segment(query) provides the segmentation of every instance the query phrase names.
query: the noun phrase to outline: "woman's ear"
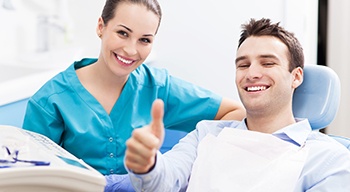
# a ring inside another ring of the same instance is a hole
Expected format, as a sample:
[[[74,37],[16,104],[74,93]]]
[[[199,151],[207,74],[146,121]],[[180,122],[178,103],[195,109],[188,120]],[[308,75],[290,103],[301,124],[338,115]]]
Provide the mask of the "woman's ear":
[[[98,22],[96,29],[96,32],[99,38],[100,37],[101,39],[103,31],[104,27],[105,27],[104,22],[102,18],[103,17],[99,17]]]
[[[292,86],[294,89],[301,85],[303,81],[303,69],[300,67],[295,68],[292,72],[292,74],[294,78],[292,85]]]

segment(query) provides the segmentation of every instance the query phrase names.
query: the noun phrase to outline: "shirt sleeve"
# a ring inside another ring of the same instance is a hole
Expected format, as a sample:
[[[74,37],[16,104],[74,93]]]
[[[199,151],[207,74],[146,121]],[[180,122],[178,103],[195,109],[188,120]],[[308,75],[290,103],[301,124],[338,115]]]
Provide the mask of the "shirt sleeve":
[[[350,154],[347,150],[345,154],[342,150],[340,151],[336,151],[334,155],[326,161],[323,165],[319,167],[319,172],[314,176],[319,178],[319,182],[314,184],[311,188],[302,190],[308,192],[330,191],[345,192],[350,192]]]
[[[42,107],[31,98],[28,102],[24,119],[23,125],[22,127],[27,130],[35,132],[46,136],[56,143],[60,145],[61,136],[63,132],[63,123],[52,116]]]
[[[160,191],[177,191],[182,191],[186,190],[188,183],[192,167],[196,157],[196,153],[198,142],[198,133],[197,129],[183,138],[172,150],[164,154],[158,152],[156,158],[156,165],[149,173],[145,174],[136,174],[128,170],[133,186],[136,191],[153,191],[151,192]]]
[[[185,191],[187,188],[193,165],[197,157],[197,148],[200,141],[209,133],[213,135],[218,135],[223,127],[229,126],[233,123],[238,123],[231,121],[201,121],[197,126],[195,130],[189,133],[182,139],[169,151],[163,154],[159,152],[157,153],[156,164],[150,172],[146,174],[136,174],[128,170],[133,186],[136,191],[143,191],[160,192],[167,191],[172,192]]]

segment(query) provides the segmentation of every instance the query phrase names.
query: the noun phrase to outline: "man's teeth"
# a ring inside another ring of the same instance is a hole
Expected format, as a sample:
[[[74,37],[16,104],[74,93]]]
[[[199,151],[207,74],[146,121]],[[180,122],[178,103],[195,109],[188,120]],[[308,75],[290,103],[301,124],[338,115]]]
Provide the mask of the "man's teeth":
[[[247,91],[257,91],[266,90],[266,87],[264,86],[256,86],[254,87],[247,87]]]
[[[121,61],[126,64],[131,64],[132,62],[132,60],[127,60],[123,58],[121,58],[121,57],[117,55],[117,58]]]

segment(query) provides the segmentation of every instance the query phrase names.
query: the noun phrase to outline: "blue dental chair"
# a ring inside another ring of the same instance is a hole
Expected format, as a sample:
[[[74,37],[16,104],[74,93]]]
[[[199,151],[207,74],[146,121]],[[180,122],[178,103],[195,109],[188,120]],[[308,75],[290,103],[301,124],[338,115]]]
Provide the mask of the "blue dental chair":
[[[329,67],[317,65],[306,65],[304,68],[304,81],[295,91],[293,98],[293,113],[295,117],[308,118],[309,121],[313,130],[317,131],[327,127],[332,122],[336,115],[340,102],[340,81],[336,73]],[[169,130],[166,129],[164,142],[160,150],[163,153],[169,150],[183,137],[188,133],[179,131]],[[115,184],[106,188],[106,191],[112,191],[112,189],[128,189],[132,190],[131,184],[128,175],[119,175],[115,177],[107,177],[107,184]],[[331,135],[331,137],[338,141],[350,150],[350,139],[344,137]]]
[[[331,68],[323,66],[315,65],[306,65],[304,68],[304,80],[302,84],[295,90],[293,97],[293,112],[295,117],[299,117],[308,118],[309,121],[313,130],[318,130],[327,127],[334,119],[338,109],[340,101],[340,81],[337,75]]]
[[[301,117],[308,118],[309,121],[313,130],[319,130],[325,128],[332,122],[336,115],[340,102],[341,88],[340,81],[337,74],[330,68],[325,66],[315,65],[306,65],[304,68],[304,80],[302,84],[295,90],[293,97],[293,112],[295,117]],[[350,139],[345,137],[330,135],[333,138],[342,144],[350,150]]]
[[[338,108],[339,108],[341,87],[339,78],[335,72],[329,67],[317,65],[305,65],[304,70],[304,81],[295,91],[293,98],[293,112],[295,117],[309,118],[308,119],[313,130],[319,130],[327,127],[332,122],[336,115]],[[166,130],[164,142],[162,148],[159,150],[163,153],[172,148],[173,145],[177,143],[187,133],[183,132],[171,130]],[[342,144],[350,150],[350,139],[339,136],[330,136]]]

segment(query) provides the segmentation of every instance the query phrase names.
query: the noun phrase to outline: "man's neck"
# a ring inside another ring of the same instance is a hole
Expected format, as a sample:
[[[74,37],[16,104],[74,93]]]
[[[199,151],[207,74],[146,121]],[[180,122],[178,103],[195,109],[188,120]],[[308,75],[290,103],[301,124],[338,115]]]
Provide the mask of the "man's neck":
[[[256,131],[264,133],[269,133],[271,134],[283,128],[296,122],[292,113],[293,112],[288,113],[290,112],[285,113],[281,112],[280,114],[274,114],[267,115],[266,113],[261,115],[255,114],[253,115],[247,114],[246,123],[248,129],[252,131]]]

